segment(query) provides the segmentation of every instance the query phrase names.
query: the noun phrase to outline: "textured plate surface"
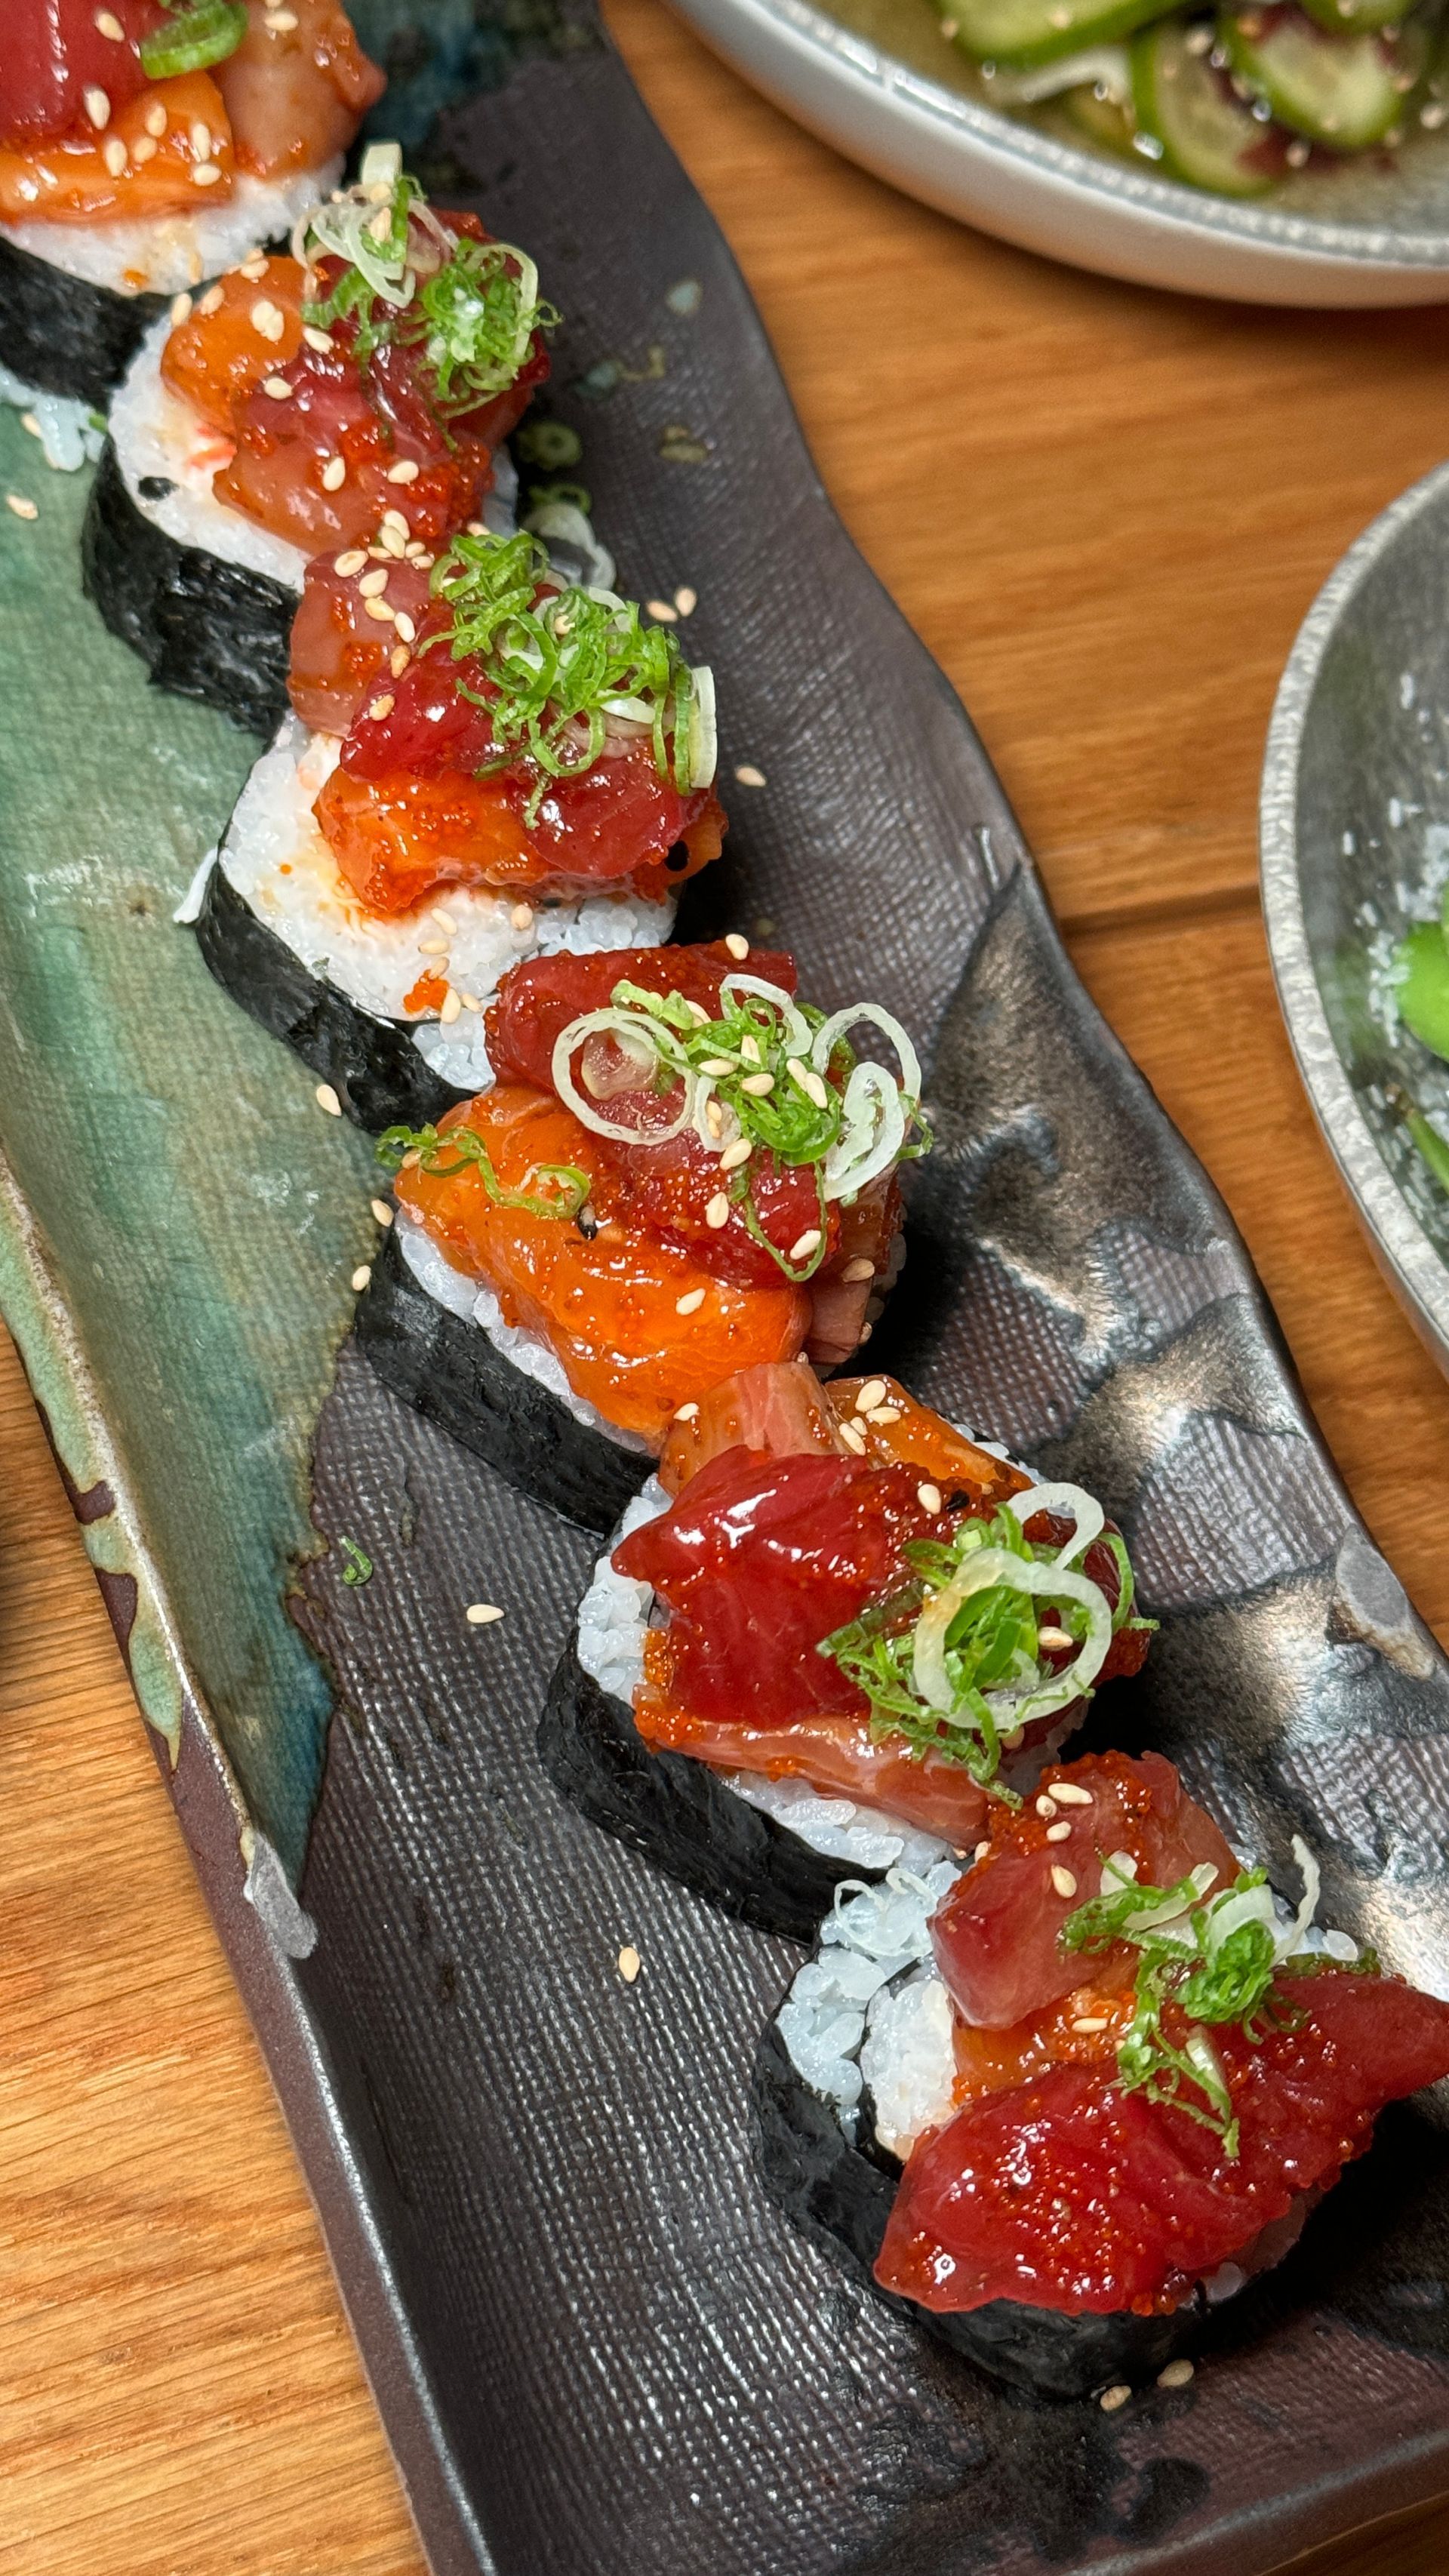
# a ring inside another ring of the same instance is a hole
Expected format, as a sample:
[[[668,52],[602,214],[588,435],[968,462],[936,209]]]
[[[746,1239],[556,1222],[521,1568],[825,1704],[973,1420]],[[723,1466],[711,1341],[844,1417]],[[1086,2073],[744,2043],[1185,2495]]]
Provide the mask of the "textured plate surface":
[[[745,2107],[753,2050],[795,1955],[701,1908],[571,1814],[537,1768],[533,1729],[592,1551],[386,1392],[345,1335],[348,1272],[369,1247],[367,1144],[317,1110],[311,1077],[226,1001],[168,914],[234,795],[247,747],[219,718],[160,699],[80,601],[72,549],[84,493],[37,470],[17,424],[0,421],[0,472],[43,516],[0,524],[8,693],[0,867],[0,1120],[14,1181],[0,1243],[4,1300],[48,1416],[196,1859],[285,2102],[435,2569],[502,2576],[1029,2576],[1029,2570],[1255,2572],[1336,2529],[1435,2490],[1449,2474],[1449,2176],[1440,2132],[1406,2112],[1308,2234],[1265,2337],[1115,2415],[1017,2402],[927,2346],[787,2231],[750,2174]],[[514,54],[469,11],[437,15],[452,68],[496,85],[444,118],[427,156],[503,235],[528,242],[569,321],[556,350],[556,409],[580,428],[597,515],[637,596],[698,589],[690,649],[719,672],[734,858],[700,885],[696,922],[773,923],[824,1003],[875,992],[934,1046],[941,1152],[921,1170],[907,1283],[874,1347],[931,1399],[1100,1493],[1127,1530],[1162,1633],[1143,1685],[1110,1701],[1118,1737],[1162,1744],[1243,1845],[1281,1868],[1294,1829],[1321,1852],[1332,1913],[1426,1983],[1449,1992],[1444,1664],[1348,1510],[1222,1206],[1072,978],[992,771],[959,705],[829,511],[730,255],[590,22],[535,15]],[[419,40],[394,56],[422,138],[449,68]],[[483,1630],[461,1616],[481,1596],[507,1613]],[[631,1989],[614,1968],[626,1940],[645,1961]],[[346,1538],[373,1563],[349,1586]]]
[[[674,0],[679,10],[720,53],[784,109],[854,159],[928,203],[1020,245],[1107,274],[1196,293],[1294,306],[1390,306],[1434,302],[1449,296],[1449,135],[1419,138],[1394,168],[1367,155],[1347,169],[1295,177],[1266,201],[1236,202],[1157,177],[1146,162],[1116,160],[991,109],[965,61],[943,40],[933,0],[732,0]]]
[[[1399,1024],[1385,997],[1385,954],[1414,919],[1437,914],[1449,833],[1449,467],[1415,485],[1376,520],[1337,567],[1302,627],[1280,685],[1265,762],[1260,818],[1264,907],[1280,999],[1309,1098],[1386,1271],[1439,1361],[1449,1370],[1449,1199],[1427,1173],[1390,1101],[1395,1086],[1441,1118],[1449,1103],[1449,1080],[1442,1065]]]

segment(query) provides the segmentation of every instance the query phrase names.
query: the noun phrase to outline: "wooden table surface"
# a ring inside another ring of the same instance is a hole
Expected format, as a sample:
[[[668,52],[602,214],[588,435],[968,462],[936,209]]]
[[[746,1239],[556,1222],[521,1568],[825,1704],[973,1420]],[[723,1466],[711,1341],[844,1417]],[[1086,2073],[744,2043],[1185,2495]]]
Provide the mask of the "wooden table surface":
[[[1257,907],[1254,798],[1271,695],[1297,626],[1333,562],[1369,519],[1449,448],[1444,315],[1297,315],[1177,300],[1052,267],[930,215],[818,146],[745,88],[652,0],[615,0],[611,20],[647,99],[723,224],[760,304],[828,488],[871,562],[963,692],[1017,807],[1086,982],[1232,1204],[1358,1506],[1423,1611],[1449,1642],[1449,1556],[1441,1543],[1449,1393],[1379,1280],[1311,1122],[1276,1011]],[[424,2576],[420,2557],[277,2110],[197,1889],[12,1350],[0,1383],[0,2571],[30,2576]],[[1429,2576],[1449,2562],[1449,2510],[1314,2559],[1315,2576]]]

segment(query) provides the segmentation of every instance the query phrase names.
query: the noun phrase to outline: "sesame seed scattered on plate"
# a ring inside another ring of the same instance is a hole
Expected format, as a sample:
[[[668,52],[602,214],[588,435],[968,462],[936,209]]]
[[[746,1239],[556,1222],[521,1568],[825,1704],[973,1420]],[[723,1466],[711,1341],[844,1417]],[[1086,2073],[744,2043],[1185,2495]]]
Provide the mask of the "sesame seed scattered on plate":
[[[617,1959],[618,1974],[626,1984],[632,1985],[639,1976],[642,1962],[638,1950],[630,1943],[620,1948]]]
[[[1195,2374],[1195,2366],[1191,2358],[1181,2357],[1169,2362],[1158,2376],[1157,2385],[1164,2389],[1176,2389],[1189,2383]]]
[[[687,617],[693,613],[698,603],[698,595],[693,587],[686,585],[678,588],[674,594],[674,605],[680,617]]]
[[[734,777],[738,783],[749,788],[763,788],[766,784],[765,775],[753,764],[746,763],[735,766]]]
[[[330,1083],[322,1082],[316,1086],[314,1096],[320,1108],[329,1116],[340,1117],[342,1113],[340,1100],[336,1090]]]
[[[357,1266],[352,1272],[350,1284],[354,1293],[359,1294],[368,1286],[371,1276],[371,1265],[363,1263]]]
[[[1117,2411],[1129,2401],[1132,2393],[1129,2385],[1117,2383],[1104,2390],[1099,2399],[1100,2408],[1105,2413],[1112,2413]]]
[[[467,1606],[464,1617],[469,1625],[482,1626],[495,1624],[505,1616],[501,1607],[490,1603],[476,1602]]]
[[[394,1221],[394,1211],[389,1203],[379,1198],[373,1198],[370,1203],[372,1213],[379,1225],[385,1228],[390,1227]]]
[[[677,622],[678,611],[674,605],[665,600],[656,599],[646,602],[647,612],[659,622],[669,624]]]

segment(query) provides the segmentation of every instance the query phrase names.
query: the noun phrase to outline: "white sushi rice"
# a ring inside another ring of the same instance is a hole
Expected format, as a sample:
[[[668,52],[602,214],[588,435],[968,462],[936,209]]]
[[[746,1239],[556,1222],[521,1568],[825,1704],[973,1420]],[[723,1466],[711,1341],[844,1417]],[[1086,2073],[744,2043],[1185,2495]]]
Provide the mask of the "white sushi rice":
[[[584,1427],[597,1430],[620,1447],[647,1456],[649,1444],[638,1435],[618,1428],[571,1388],[561,1360],[546,1343],[504,1320],[499,1302],[491,1291],[454,1267],[422,1227],[400,1212],[396,1229],[401,1255],[420,1286],[439,1303],[476,1325],[519,1372],[540,1384]]]
[[[0,363],[0,402],[22,411],[39,440],[47,465],[57,471],[74,471],[99,457],[105,434],[92,407],[83,400],[58,395],[29,384]]]
[[[196,212],[117,222],[76,223],[36,220],[6,224],[5,235],[15,244],[71,276],[127,296],[148,292],[170,295],[196,286],[239,261],[257,245],[289,237],[295,222],[336,187],[343,167],[340,154],[318,168],[272,182],[238,172],[231,194],[218,205],[212,192],[197,192]]]
[[[307,553],[213,498],[212,484],[219,460],[217,436],[192,408],[165,384],[159,368],[173,325],[165,314],[148,331],[110,406],[109,428],[126,488],[137,509],[176,543],[200,549],[268,577],[300,593],[308,560]],[[148,495],[141,486],[157,478],[171,487],[159,497]]]
[[[416,1036],[433,1067],[465,1087],[491,1080],[482,1046],[481,1013],[465,1009],[447,1029],[408,1011],[405,998],[422,977],[440,973],[458,994],[484,1004],[508,969],[526,956],[656,944],[667,938],[675,907],[624,894],[536,908],[476,887],[448,887],[405,916],[378,918],[357,903],[311,810],[339,755],[336,737],[314,734],[290,715],[248,778],[224,839],[220,862],[231,885],[319,979],[329,981],[363,1009],[383,1018],[417,1018]]]
[[[949,2000],[931,1961],[930,1920],[962,1873],[956,1860],[942,1860],[920,1873],[894,1867],[877,1886],[843,1884],[822,1928],[819,1954],[798,1971],[777,2021],[796,2072],[822,2097],[834,2103],[847,2135],[855,2136],[857,2109],[869,2084],[881,2141],[897,2153],[949,2110],[954,2076]]]

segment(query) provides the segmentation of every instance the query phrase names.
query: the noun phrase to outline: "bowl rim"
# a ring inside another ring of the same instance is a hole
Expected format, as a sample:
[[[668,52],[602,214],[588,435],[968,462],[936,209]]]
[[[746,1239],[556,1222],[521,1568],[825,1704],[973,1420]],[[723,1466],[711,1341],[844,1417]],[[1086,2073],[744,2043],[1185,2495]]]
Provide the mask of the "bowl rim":
[[[1029,177],[1069,204],[1084,199],[1120,214],[1125,209],[1160,233],[1208,247],[1233,242],[1242,249],[1302,263],[1307,271],[1326,261],[1340,268],[1449,271],[1449,214],[1441,228],[1399,228],[1391,223],[1341,223],[1262,202],[1213,197],[1152,173],[1058,140],[932,80],[807,0],[676,0],[684,14],[705,25],[723,20],[753,26],[778,45],[822,59],[836,85],[875,98],[878,108],[893,122],[946,130],[967,159],[991,163]]]
[[[1300,628],[1281,678],[1267,736],[1260,792],[1260,883],[1270,959],[1282,1015],[1303,1082],[1327,1146],[1372,1238],[1375,1250],[1440,1361],[1449,1369],[1449,1266],[1414,1215],[1388,1165],[1349,1080],[1322,1000],[1307,929],[1297,817],[1306,725],[1324,660],[1351,602],[1366,579],[1416,521],[1449,497],[1448,462],[1409,488],[1374,520],[1336,565]]]

